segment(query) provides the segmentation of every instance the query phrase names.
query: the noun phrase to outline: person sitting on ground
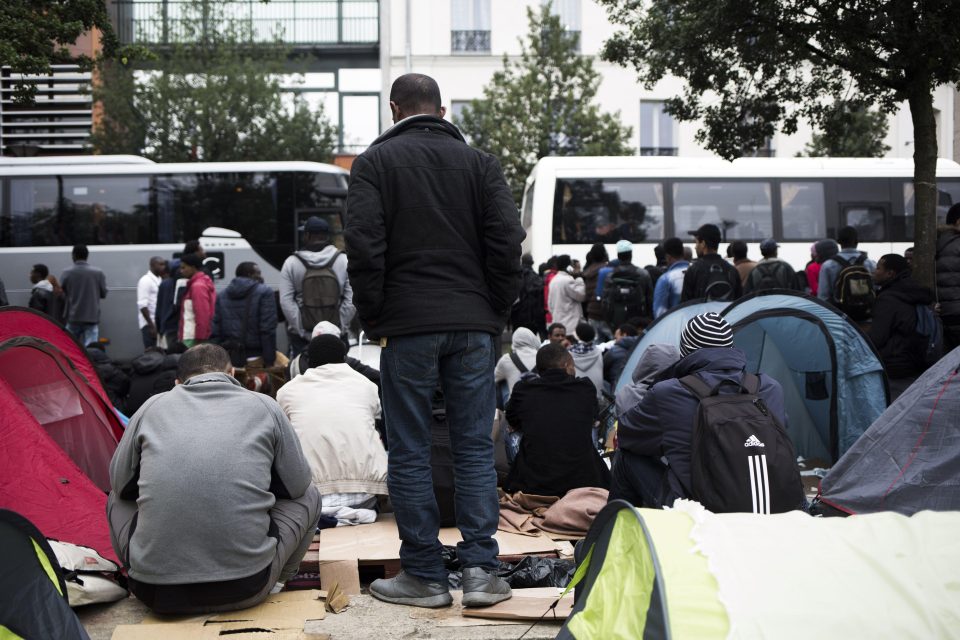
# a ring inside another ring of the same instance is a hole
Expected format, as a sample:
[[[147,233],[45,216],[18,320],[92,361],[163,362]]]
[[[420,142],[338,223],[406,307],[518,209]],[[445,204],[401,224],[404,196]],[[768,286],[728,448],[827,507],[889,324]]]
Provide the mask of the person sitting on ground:
[[[544,346],[547,344],[554,344],[563,345],[566,338],[566,329],[564,325],[560,323],[553,323],[548,328],[547,332],[548,338],[540,346]]]
[[[378,369],[364,364],[360,360],[347,355],[344,361],[356,371],[361,374],[380,388],[380,373]],[[288,373],[290,381],[310,368],[309,359],[309,350],[305,348],[303,352],[291,359],[288,369]],[[342,331],[330,321],[321,321],[315,325],[311,335],[311,340],[321,335],[331,335],[342,338]],[[373,348],[380,349],[375,345]]]
[[[176,378],[176,372],[179,360],[179,355],[173,353],[165,354],[163,350],[156,347],[151,347],[131,362],[132,372],[130,378],[129,390],[125,403],[125,412],[127,416],[132,416],[151,396],[174,389]]]
[[[775,289],[798,290],[798,279],[796,273],[790,264],[778,257],[778,243],[771,238],[760,243],[760,250],[763,258],[751,271],[744,284],[744,293],[766,290]]]
[[[712,388],[724,380],[730,380],[742,385],[747,364],[745,352],[733,346],[733,329],[719,314],[712,312],[696,316],[689,321],[681,334],[680,347],[681,360],[674,365],[672,378],[659,382],[646,391],[641,401],[620,413],[618,431],[619,449],[614,463],[610,499],[625,499],[636,507],[659,508],[671,506],[677,497],[689,497],[684,487],[691,488],[691,461],[693,432],[700,399],[679,381],[683,376],[694,375]],[[773,416],[786,428],[783,391],[781,385],[771,377],[760,374],[757,393]],[[663,458],[669,462],[669,475],[664,464]]]
[[[632,324],[626,323],[616,329],[614,336],[615,344],[603,354],[603,377],[609,388],[614,389],[632,350],[640,338],[637,327]]]
[[[699,259],[692,263],[685,272],[681,298],[681,302],[699,299],[730,301],[740,298],[742,294],[742,284],[738,271],[717,253],[721,240],[721,233],[718,227],[712,224],[704,224],[692,233],[696,240],[696,249]]]
[[[150,398],[131,419],[110,464],[111,490],[106,507],[113,548],[127,570],[131,592],[154,612],[165,614],[192,614],[243,609],[258,604],[295,574],[315,534],[320,511],[320,495],[310,481],[310,469],[293,429],[280,407],[270,397],[244,390],[233,377],[228,353],[216,344],[200,344],[186,351],[179,359],[176,388]]]
[[[873,318],[868,335],[879,353],[890,382],[891,402],[904,392],[927,367],[924,361],[927,338],[917,332],[918,306],[930,306],[935,301],[931,290],[913,280],[906,258],[896,254],[886,254],[879,259],[873,277],[879,289],[873,312]]]
[[[755,267],[758,263],[748,258],[748,247],[745,241],[739,240],[734,240],[728,247],[728,257],[732,258],[735,268],[740,276],[742,286],[745,286],[748,278]]]
[[[229,348],[235,367],[247,366],[247,360],[262,360],[254,364],[260,367],[268,368],[274,365],[276,358],[277,307],[272,288],[262,283],[261,268],[254,262],[241,262],[236,267],[234,280],[216,298],[211,338],[215,342]]]
[[[103,343],[97,342],[87,345],[86,352],[113,406],[117,408],[122,408],[130,387],[130,378],[107,354]]]
[[[312,471],[312,480],[322,495],[324,515],[333,516],[344,522],[354,524],[373,522],[376,518],[377,495],[387,495],[387,455],[375,427],[375,421],[380,417],[381,407],[376,385],[345,363],[346,347],[337,335],[323,334],[311,340],[308,346],[310,369],[282,387],[277,394],[277,401],[294,427]]]
[[[671,372],[672,368],[681,358],[680,352],[676,346],[672,345],[655,343],[648,346],[645,350],[631,376],[631,384],[625,385],[618,390],[615,397],[616,409],[618,418],[638,405],[651,387],[658,382],[672,377]]]
[[[581,487],[609,487],[610,477],[609,471],[591,441],[593,424],[598,405],[595,387],[586,379],[574,377],[574,363],[571,354],[558,345],[551,344],[541,348],[536,355],[539,377],[522,380],[516,385],[506,409],[507,420],[511,427],[522,434],[519,451],[503,488],[510,493],[519,491],[540,495],[563,496],[569,490]]]
[[[574,364],[576,376],[589,379],[595,387],[598,398],[600,398],[605,388],[603,374],[604,370],[603,355],[594,343],[595,332],[592,326],[584,321],[577,326],[576,336],[580,339],[569,347]]]
[[[498,385],[502,382],[506,384],[508,396],[523,374],[534,369],[536,365],[536,355],[540,345],[540,340],[533,332],[524,327],[519,327],[514,331],[511,341],[511,353],[503,355],[497,362],[494,373],[495,381]]]
[[[684,245],[680,239],[674,237],[666,240],[663,245],[666,258],[667,269],[655,285],[653,301],[653,317],[658,318],[674,307],[680,304],[682,293],[684,277],[686,271],[690,265],[689,261],[684,257]]]

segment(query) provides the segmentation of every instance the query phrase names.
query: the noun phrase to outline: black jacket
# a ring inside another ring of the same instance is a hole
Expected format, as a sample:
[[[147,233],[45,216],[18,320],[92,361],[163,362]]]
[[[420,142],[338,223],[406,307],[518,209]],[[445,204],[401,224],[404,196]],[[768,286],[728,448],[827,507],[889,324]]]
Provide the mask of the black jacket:
[[[439,118],[423,115],[406,118],[382,134],[353,164],[347,199],[347,219],[344,233],[348,257],[348,272],[360,321],[368,336],[377,337],[459,330],[475,330],[499,334],[519,290],[523,233],[517,208],[495,157],[469,147],[455,126]]]
[[[721,268],[732,288],[732,295],[729,300],[735,300],[741,297],[743,292],[741,280],[736,268],[725,260],[718,254],[707,254],[692,262],[685,273],[681,297],[681,302],[704,298],[709,279],[711,268]]]
[[[917,314],[916,305],[930,305],[933,301],[932,291],[917,283],[906,273],[898,276],[891,282],[881,287],[873,311],[873,318],[869,333],[870,338],[880,354],[884,366],[890,378],[906,378],[916,376],[924,371],[923,357],[927,340],[916,332]]]
[[[641,336],[625,336],[619,340],[609,349],[603,355],[604,380],[611,386],[611,389],[616,389],[617,382],[635,345],[639,342]]]
[[[211,336],[211,340],[218,343],[239,339],[243,328],[244,314],[247,308],[247,296],[250,296],[244,342],[247,357],[262,357],[266,366],[273,366],[275,359],[276,349],[277,307],[273,291],[270,287],[249,278],[236,277],[226,289],[217,295]]]
[[[129,378],[109,357],[101,348],[88,348],[85,352],[93,365],[112,405],[117,408],[123,408],[130,384]]]
[[[942,227],[939,231],[936,256],[936,275],[937,297],[940,304],[941,313],[947,325],[960,324],[960,231],[953,227]]]
[[[166,355],[158,351],[148,351],[131,361],[132,371],[130,378],[129,394],[126,399],[125,410],[127,416],[132,416],[151,396],[173,389],[175,384],[179,355],[173,354]]]
[[[538,378],[522,380],[515,385],[506,408],[507,423],[523,434],[518,453],[503,487],[509,492],[520,491],[533,494],[562,496],[569,490],[582,487],[610,487],[610,473],[591,442],[591,433],[597,408],[596,390],[590,379],[573,377],[561,370],[548,370]]]

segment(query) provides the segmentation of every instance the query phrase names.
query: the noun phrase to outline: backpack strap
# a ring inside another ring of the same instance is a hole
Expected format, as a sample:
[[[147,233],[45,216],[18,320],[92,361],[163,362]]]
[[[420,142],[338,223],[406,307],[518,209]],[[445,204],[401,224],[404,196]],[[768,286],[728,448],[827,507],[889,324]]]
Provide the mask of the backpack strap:
[[[711,396],[713,389],[705,383],[697,376],[692,374],[679,379],[678,382],[700,398],[706,398]]]
[[[526,373],[528,369],[517,354],[514,352],[510,352],[510,358],[514,365],[517,367],[521,374]]]
[[[867,254],[865,252],[861,252],[858,256],[853,262],[854,265],[863,265],[865,262],[867,258]]]
[[[748,393],[754,395],[758,393],[760,385],[760,381],[758,376],[750,373],[744,372],[742,379],[741,386]]]
[[[299,253],[300,252],[294,252],[293,255],[295,257],[301,262],[306,269],[310,269],[310,265],[307,262]]]
[[[839,256],[839,254],[834,256],[830,259],[835,261],[841,265],[841,269],[851,266],[851,262]]]

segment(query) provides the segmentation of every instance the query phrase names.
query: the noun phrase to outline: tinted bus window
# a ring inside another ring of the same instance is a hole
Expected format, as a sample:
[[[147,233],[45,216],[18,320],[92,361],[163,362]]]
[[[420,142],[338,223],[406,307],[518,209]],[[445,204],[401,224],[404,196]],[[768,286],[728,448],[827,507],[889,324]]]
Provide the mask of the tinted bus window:
[[[780,191],[783,216],[783,240],[809,240],[813,241],[827,237],[824,187],[821,182],[783,182],[780,186]]]
[[[904,209],[902,213],[894,212],[892,219],[893,227],[892,232],[894,241],[912,241],[914,237],[915,192],[912,180],[903,184]],[[960,202],[960,181],[938,180],[937,185],[938,192],[937,205],[937,225],[945,224],[946,214],[952,205]]]
[[[69,244],[83,243],[92,245],[111,244],[154,243],[153,219],[150,210],[150,179],[145,176],[95,176],[73,177],[63,177],[60,225],[70,239]]]
[[[761,240],[773,235],[771,195],[771,184],[763,182],[680,182],[673,184],[675,233],[682,237],[704,224],[710,223],[719,226],[726,240]]]
[[[612,243],[624,238],[633,242],[657,241],[663,238],[664,205],[662,183],[629,179],[573,179],[557,180],[554,208],[553,243],[590,243],[599,242]]]
[[[4,217],[3,234],[3,245],[8,246],[34,246],[67,245],[73,244],[58,226],[57,209],[59,194],[58,181],[54,178],[26,178],[24,179],[10,179],[9,184],[10,196],[9,217]]]
[[[524,195],[521,224],[525,229],[529,229],[531,227],[533,218],[533,206],[535,190],[535,183],[532,182]]]

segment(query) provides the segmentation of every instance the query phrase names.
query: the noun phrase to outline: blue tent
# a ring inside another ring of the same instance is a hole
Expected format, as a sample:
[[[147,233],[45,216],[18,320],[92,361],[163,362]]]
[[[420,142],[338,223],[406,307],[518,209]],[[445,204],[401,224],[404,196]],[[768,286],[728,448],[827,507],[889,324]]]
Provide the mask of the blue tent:
[[[768,374],[778,380],[784,388],[789,432],[799,455],[834,463],[887,407],[888,395],[885,373],[879,357],[866,336],[842,314],[819,300],[803,294],[783,291],[763,291],[730,303],[691,303],[677,308],[659,319],[637,344],[626,365],[617,386],[631,383],[631,375],[647,346],[654,343],[679,344],[680,333],[690,317],[709,311],[719,311],[734,328],[734,343],[747,354],[748,371]]]

